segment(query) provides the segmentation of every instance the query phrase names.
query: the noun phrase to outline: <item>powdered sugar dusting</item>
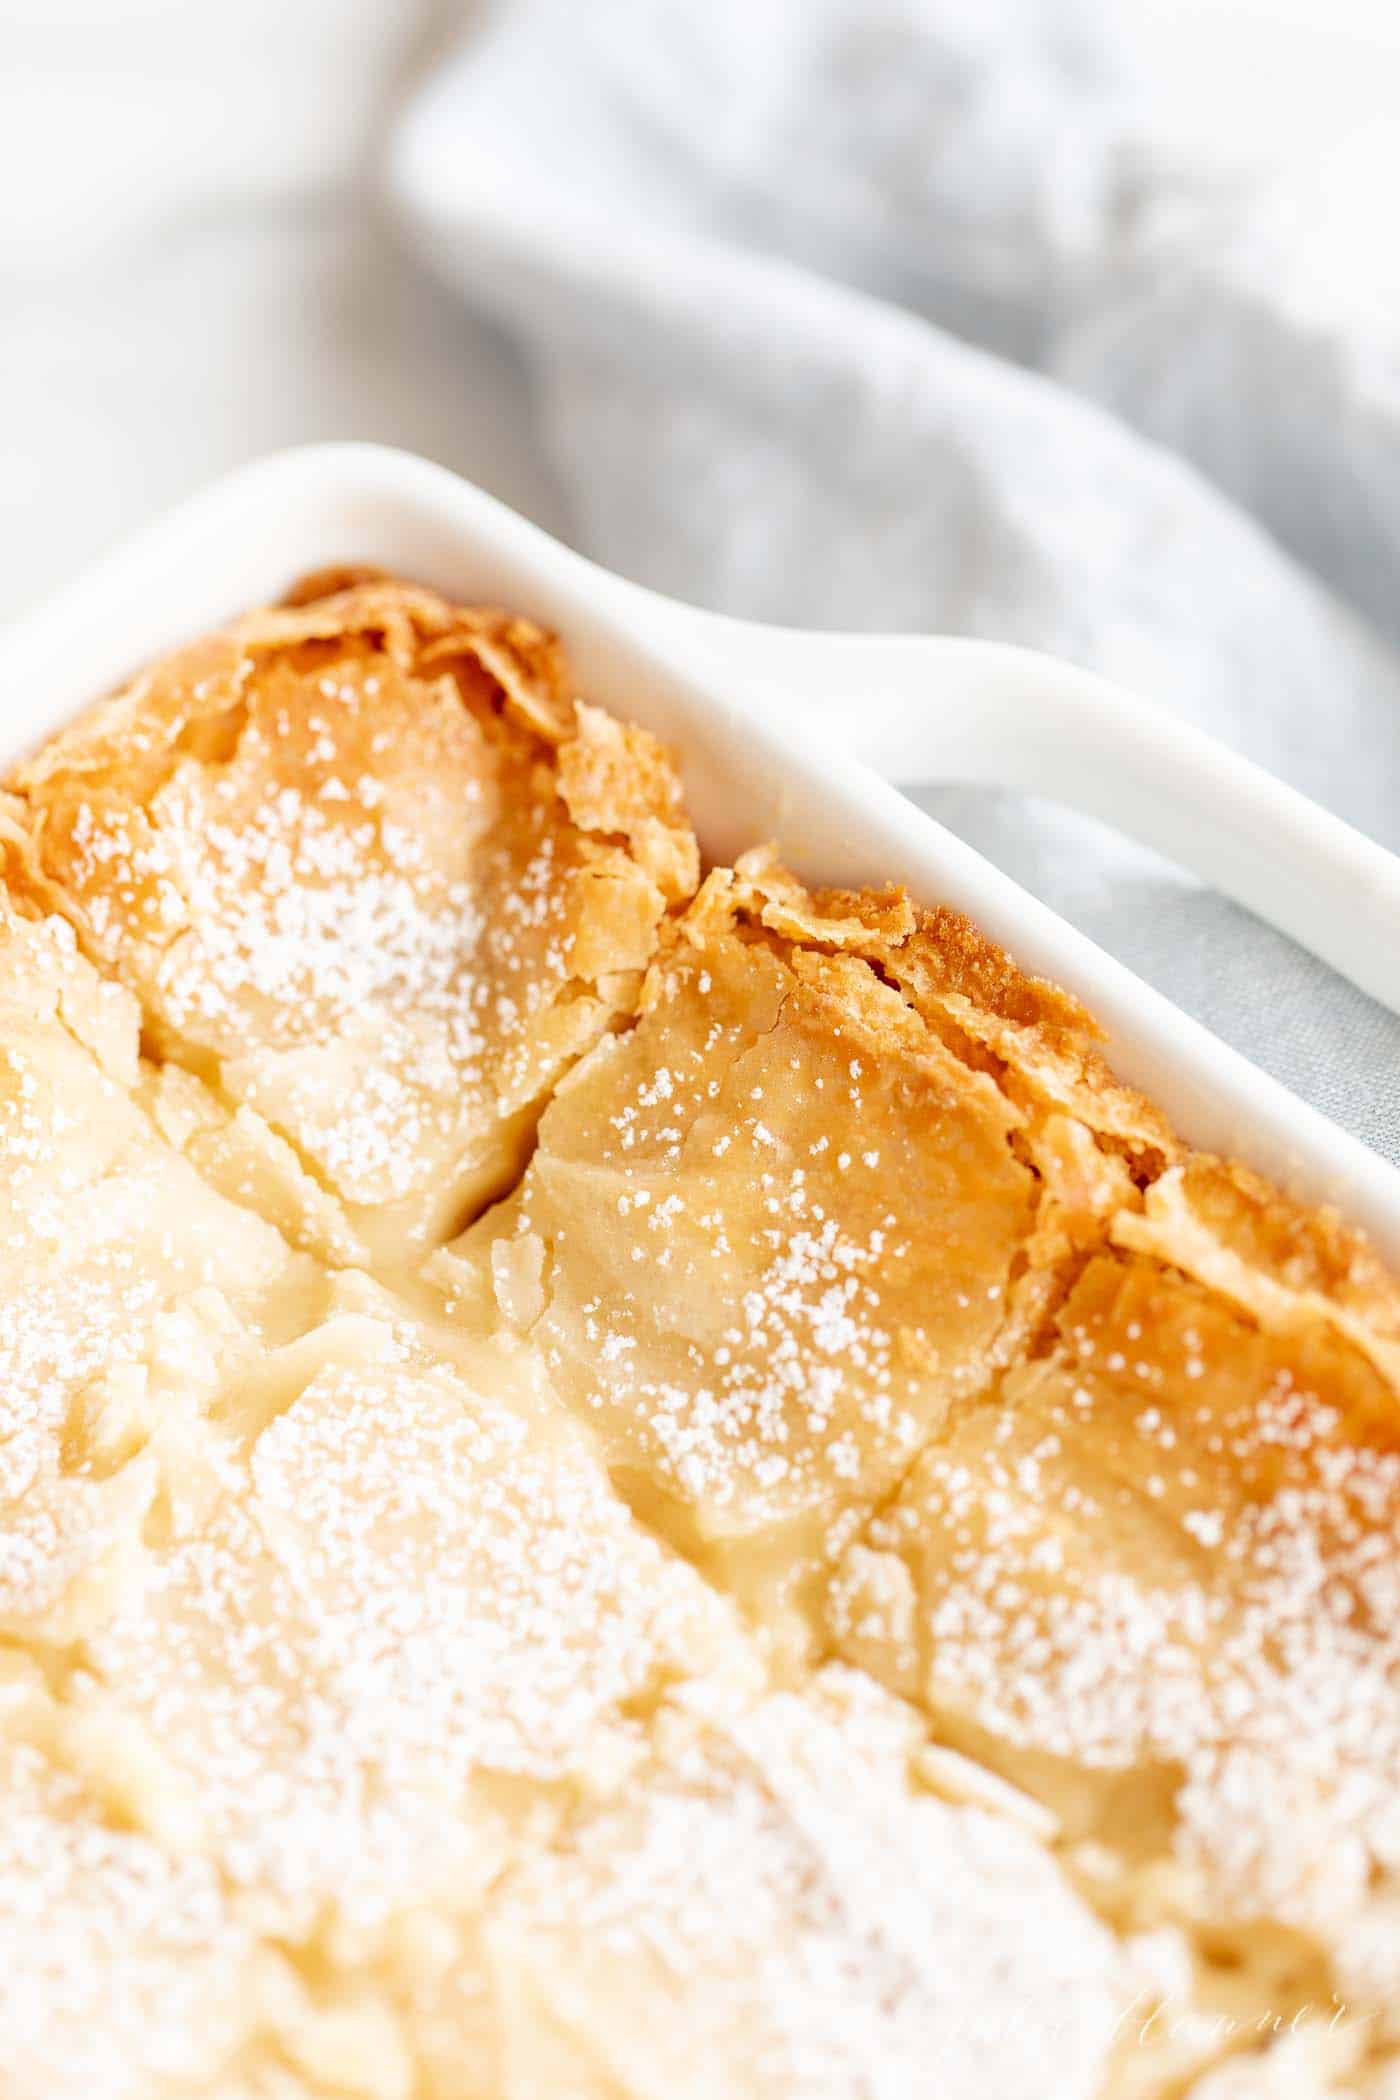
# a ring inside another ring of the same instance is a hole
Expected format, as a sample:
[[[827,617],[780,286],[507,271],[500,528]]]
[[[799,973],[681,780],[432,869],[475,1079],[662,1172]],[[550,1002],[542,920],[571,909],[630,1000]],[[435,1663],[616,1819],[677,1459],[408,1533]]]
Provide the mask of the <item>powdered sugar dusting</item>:
[[[478,1402],[454,1376],[407,1365],[388,1343],[379,1364],[358,1368],[330,1362],[255,1440],[246,1483],[231,1457],[224,1491],[197,1531],[162,1556],[145,1597],[90,1643],[95,1668],[188,1775],[218,1854],[241,1887],[267,1893],[300,1928],[328,1900],[361,1922],[402,1901],[462,1901],[496,1869],[501,1832],[480,1784],[495,1775],[544,1783],[616,1765],[637,1741],[623,1710],[680,1672],[724,1655],[726,1616],[697,1580],[636,1531],[575,1437],[535,1431],[498,1402]]]
[[[811,1548],[852,1500],[879,1496],[901,1472],[954,1393],[978,1383],[1004,1316],[1002,1295],[1031,1212],[1028,1175],[1007,1149],[1005,1112],[968,1086],[955,1119],[946,1112],[958,1075],[922,1037],[914,1054],[874,1058],[860,1023],[799,983],[777,954],[727,937],[655,974],[641,1022],[625,1041],[587,1064],[544,1118],[539,1149],[511,1211],[488,1228],[547,1246],[541,1310],[528,1329],[566,1400],[603,1431],[611,1458],[632,1477],[641,1468],[707,1535],[732,1538],[802,1519]],[[498,1281],[515,1267],[493,1259]],[[883,996],[867,970],[867,997]],[[521,1311],[507,1288],[502,1310]]]
[[[186,1407],[217,1384],[222,1330],[265,1311],[284,1287],[295,1293],[300,1271],[277,1234],[204,1188],[187,1164],[170,1153],[91,1045],[118,1071],[135,1069],[136,1011],[113,1014],[91,968],[76,956],[70,931],[58,921],[0,924],[0,1488],[0,1621],[32,1632],[62,1605],[73,1584],[136,1535],[151,1484],[89,1479],[78,1466],[84,1440],[78,1423],[100,1413],[104,1395],[126,1379],[139,1394],[173,1381]]]
[[[174,1859],[147,1837],[107,1826],[83,1791],[33,1746],[22,1742],[0,1747],[4,1797],[0,1829],[0,2071],[7,2092],[42,2095],[48,2100],[147,2100],[156,2091],[201,2090],[243,2040],[254,1941],[230,1914],[216,1875],[202,1859]]]
[[[291,658],[241,659],[217,710],[210,691],[183,683],[178,662],[149,704],[202,724],[194,753],[171,752],[159,780],[139,797],[117,776],[81,772],[43,785],[54,810],[42,838],[50,866],[96,950],[140,995],[163,1051],[191,1063],[287,1136],[320,1177],[353,1206],[408,1206],[395,1228],[410,1246],[493,1191],[515,1166],[521,1137],[509,1123],[608,1022],[607,1000],[578,1005],[579,988],[646,963],[664,902],[649,876],[615,841],[590,838],[569,821],[551,755],[444,672],[413,673],[349,639],[329,665],[298,669]],[[619,789],[638,799],[623,753],[613,754]],[[650,763],[669,794],[675,787],[658,758]]]
[[[1077,2099],[1096,2090],[1121,1993],[1114,1947],[1034,1842],[1002,1821],[911,1794],[903,1768],[916,1734],[907,1715],[858,1677],[833,1672],[803,1696],[775,1695],[728,1727],[677,1729],[670,1750],[639,1774],[628,1799],[571,1829],[566,1841],[507,1881],[491,1926],[493,1942],[532,1970],[545,2001],[567,2008],[587,2035],[625,2036],[633,2089],[660,2095],[722,2090],[817,2100],[900,2100],[935,2089],[941,2100]]]
[[[1325,1342],[1271,1344],[1194,1287],[1103,1264],[1070,1304],[1061,1356],[1009,1379],[1002,1407],[975,1412],[922,1458],[898,1507],[871,1530],[876,1566],[856,1557],[836,1601],[836,1624],[849,1653],[877,1658],[901,1678],[915,1667],[939,1711],[970,1717],[1013,1751],[1034,1751],[1101,1774],[1153,1765],[1175,1774],[1176,1856],[1204,1878],[1202,1902],[1238,1916],[1261,1910],[1315,1930],[1364,1904],[1375,1877],[1400,1875],[1400,1446],[1387,1399],[1364,1361]],[[899,1629],[878,1595],[882,1552],[908,1559],[920,1598]]]

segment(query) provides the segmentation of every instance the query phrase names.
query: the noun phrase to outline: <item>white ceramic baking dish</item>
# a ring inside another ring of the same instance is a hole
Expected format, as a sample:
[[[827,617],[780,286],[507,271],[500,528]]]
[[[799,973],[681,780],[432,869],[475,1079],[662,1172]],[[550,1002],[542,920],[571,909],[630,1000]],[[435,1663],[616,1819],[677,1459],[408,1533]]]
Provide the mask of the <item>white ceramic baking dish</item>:
[[[1251,1161],[1296,1194],[1336,1203],[1400,1265],[1400,1174],[1192,1022],[825,736],[803,700],[858,697],[862,747],[889,769],[938,747],[921,776],[987,780],[1042,791],[1107,818],[1196,869],[1400,1010],[1400,863],[1207,738],[1101,681],[1025,651],[951,639],[802,635],[698,615],[610,577],[449,472],[391,450],[342,444],[283,454],[235,473],[148,530],[0,638],[0,760],[10,761],[155,652],[283,589],[297,573],[340,560],[376,562],[470,599],[504,601],[559,629],[585,692],[653,728],[679,750],[702,843],[717,858],[769,837],[806,877],[843,882],[902,879],[920,899],[957,905],[1028,967],[1069,985],[1105,1024],[1116,1069],[1157,1098],[1192,1141]]]

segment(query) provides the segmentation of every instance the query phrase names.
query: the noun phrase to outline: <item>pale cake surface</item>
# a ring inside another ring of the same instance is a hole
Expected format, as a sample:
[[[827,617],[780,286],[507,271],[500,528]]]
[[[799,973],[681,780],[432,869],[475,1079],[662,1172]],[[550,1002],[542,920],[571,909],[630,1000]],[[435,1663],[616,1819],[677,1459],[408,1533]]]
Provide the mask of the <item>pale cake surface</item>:
[[[468,1909],[498,1871],[515,1826],[547,1825],[561,1790],[625,1768],[637,1754],[645,1715],[669,1684],[693,1675],[749,1681],[755,1674],[722,1601],[635,1525],[569,1421],[534,1415],[527,1368],[482,1348],[467,1371],[437,1363],[372,1314],[347,1313],[291,1344],[216,1408],[204,1454],[208,1471],[155,1547],[133,1600],[85,1643],[72,1699],[101,1713],[114,1701],[164,1762],[167,1797],[187,1802],[199,1839],[269,1930],[298,1939],[318,1927],[355,1939],[409,1906]]]
[[[25,919],[0,895],[0,1508],[0,1626],[60,1640],[81,1625],[87,1584],[122,1547],[156,1488],[149,1439],[174,1442],[232,1363],[297,1329],[323,1287],[317,1269],[256,1216],[216,1195],[164,1142],[137,1100],[139,1012],[127,994],[97,977],[61,919]]]
[[[1048,2088],[1066,2100],[1095,2093],[1110,2053],[1126,1968],[1116,1945],[1033,1838],[1002,1816],[944,1802],[911,1782],[909,1766],[923,1732],[913,1714],[857,1673],[828,1669],[800,1693],[776,1692],[731,1720],[693,1724],[676,1712],[621,1798],[585,1812],[505,1879],[487,1927],[488,1963],[512,1975],[513,2021],[503,2039],[499,2090],[510,2098],[548,2089],[550,2055],[561,2035],[582,2037],[585,2057],[616,2061],[623,2091],[668,2100],[739,2090],[769,2096],[919,2093],[935,2074],[945,2100],[1033,2100]],[[1000,2003],[1009,2016],[986,2021],[983,2009]]]
[[[526,621],[364,574],[339,573],[159,664],[19,769],[0,817],[0,2100],[1396,2100],[1400,2100],[1400,1291],[1335,1217],[1301,1212],[1239,1168],[1193,1156],[1103,1062],[1089,1017],[946,910],[917,911],[900,892],[809,892],[764,849],[703,878],[671,757],[577,696],[556,645]]]

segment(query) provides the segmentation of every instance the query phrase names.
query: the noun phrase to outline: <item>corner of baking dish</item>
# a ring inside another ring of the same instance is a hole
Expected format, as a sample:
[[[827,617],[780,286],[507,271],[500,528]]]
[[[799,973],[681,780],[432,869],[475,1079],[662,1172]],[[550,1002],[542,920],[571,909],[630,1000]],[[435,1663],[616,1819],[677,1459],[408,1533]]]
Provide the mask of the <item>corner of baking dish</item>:
[[[917,896],[963,909],[1024,965],[1067,984],[1105,1024],[1116,1069],[1159,1101],[1193,1143],[1243,1158],[1304,1199],[1334,1203],[1400,1264],[1400,1173],[1213,1037],[825,737],[803,715],[799,696],[735,676],[651,630],[640,596],[454,474],[411,455],[375,446],[333,443],[278,454],[231,473],[128,542],[0,637],[0,758],[12,761],[152,654],[282,590],[297,573],[347,560],[380,564],[463,597],[509,602],[562,632],[582,690],[653,729],[678,748],[701,841],[718,857],[770,837],[806,877],[843,882],[902,879]],[[1037,676],[1037,660],[1017,651],[1018,675]],[[947,674],[955,679],[966,644],[949,648]],[[1066,667],[1046,661],[1045,675],[1063,681]]]

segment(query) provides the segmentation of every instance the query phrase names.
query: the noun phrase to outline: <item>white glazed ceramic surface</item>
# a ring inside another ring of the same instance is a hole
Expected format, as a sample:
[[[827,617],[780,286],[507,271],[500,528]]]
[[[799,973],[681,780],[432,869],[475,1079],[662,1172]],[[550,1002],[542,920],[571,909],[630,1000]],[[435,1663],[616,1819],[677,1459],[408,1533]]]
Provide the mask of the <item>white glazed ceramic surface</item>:
[[[917,897],[962,908],[1024,964],[1073,988],[1107,1028],[1114,1067],[1157,1099],[1194,1143],[1244,1158],[1302,1197],[1334,1202],[1400,1264],[1400,1174],[1219,1042],[924,814],[803,715],[803,697],[840,698],[866,752],[888,769],[996,782],[1051,794],[1110,820],[1204,874],[1400,1010],[1400,863],[1168,714],[1066,666],[1022,651],[953,639],[798,635],[695,614],[607,575],[447,471],[396,452],[343,444],[280,455],[232,475],[145,532],[0,639],[0,762],[33,746],[152,654],[282,590],[299,572],[343,560],[379,563],[463,597],[510,603],[562,632],[582,691],[653,728],[681,752],[692,810],[706,851],[721,858],[769,837],[808,879],[847,882],[903,879]],[[934,740],[942,763],[913,766]]]

